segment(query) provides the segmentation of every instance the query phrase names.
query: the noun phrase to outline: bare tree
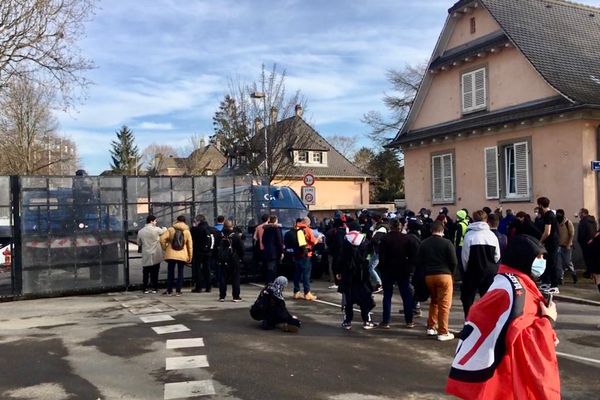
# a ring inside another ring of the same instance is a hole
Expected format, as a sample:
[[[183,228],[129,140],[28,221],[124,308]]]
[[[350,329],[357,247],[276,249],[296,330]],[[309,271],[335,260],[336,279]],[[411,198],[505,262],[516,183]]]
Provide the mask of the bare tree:
[[[392,94],[384,93],[383,101],[386,106],[391,112],[389,119],[383,116],[380,112],[374,111],[370,111],[363,116],[362,122],[370,126],[371,131],[368,135],[372,140],[381,145],[385,144],[394,137],[403,124],[414,101],[418,89],[425,73],[427,65],[425,63],[416,65],[407,65],[401,70],[389,70],[386,77],[392,86]]]
[[[152,176],[158,175],[162,169],[164,169],[167,159],[177,156],[177,150],[173,146],[162,144],[153,143],[145,148],[142,152],[142,164],[146,169],[148,174]]]
[[[0,97],[0,133],[2,137],[0,144],[0,170],[4,174],[21,174],[25,175],[40,174],[61,174],[64,170],[71,171],[73,164],[77,162],[77,154],[75,144],[68,139],[60,137],[57,133],[58,123],[52,114],[50,106],[53,100],[52,94],[48,88],[37,84],[24,78],[17,78],[10,82]]]
[[[85,22],[93,13],[95,0],[1,0],[0,5],[0,92],[13,78],[24,77],[35,80],[39,84],[45,84],[58,90],[62,97],[63,105],[68,106],[73,98],[73,88],[78,87],[85,87],[88,82],[80,73],[91,68],[92,64],[80,54],[77,42],[83,35]]]
[[[302,124],[299,118],[306,104],[299,91],[288,96],[285,85],[286,73],[275,65],[268,71],[263,64],[258,80],[249,84],[241,82],[230,81],[229,93],[225,96],[213,118],[215,134],[212,139],[229,157],[242,162],[247,171],[257,176],[262,176],[271,183],[275,178],[285,178],[293,171],[294,162],[291,150],[300,149],[308,143],[309,137],[299,130]]]
[[[353,158],[356,151],[356,147],[358,139],[358,136],[352,136],[335,135],[329,136],[326,139],[329,143],[345,157],[349,160]]]

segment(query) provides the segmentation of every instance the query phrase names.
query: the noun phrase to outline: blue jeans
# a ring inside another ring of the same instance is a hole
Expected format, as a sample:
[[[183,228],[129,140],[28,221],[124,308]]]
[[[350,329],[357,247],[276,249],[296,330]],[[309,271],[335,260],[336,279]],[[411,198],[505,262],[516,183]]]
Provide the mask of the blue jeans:
[[[399,278],[383,275],[383,313],[382,322],[389,325],[391,318],[391,309],[394,284],[395,282],[398,286],[403,304],[403,310],[406,323],[413,323],[414,301],[409,277],[403,278]]]
[[[375,281],[377,285],[382,285],[382,281],[380,277],[375,269],[378,266],[379,262],[379,257],[378,253],[374,252],[371,257],[369,265],[369,271],[371,279]]]
[[[181,292],[183,277],[184,267],[185,263],[182,261],[168,260],[167,283],[167,292],[170,293],[172,292],[174,277],[174,273],[175,265],[177,265],[177,276],[176,289],[177,293]]]
[[[304,291],[305,294],[310,292],[311,261],[309,257],[305,257],[293,260],[295,264],[294,283],[294,293],[299,292],[300,290],[300,280],[302,280]]]

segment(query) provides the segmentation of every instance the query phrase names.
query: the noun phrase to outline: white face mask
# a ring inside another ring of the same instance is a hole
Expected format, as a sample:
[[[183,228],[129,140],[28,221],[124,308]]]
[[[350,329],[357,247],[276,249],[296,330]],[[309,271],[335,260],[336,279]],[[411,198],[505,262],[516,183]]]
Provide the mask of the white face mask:
[[[542,258],[536,258],[533,262],[532,267],[532,271],[531,273],[534,278],[538,278],[545,272],[546,266],[546,260]]]

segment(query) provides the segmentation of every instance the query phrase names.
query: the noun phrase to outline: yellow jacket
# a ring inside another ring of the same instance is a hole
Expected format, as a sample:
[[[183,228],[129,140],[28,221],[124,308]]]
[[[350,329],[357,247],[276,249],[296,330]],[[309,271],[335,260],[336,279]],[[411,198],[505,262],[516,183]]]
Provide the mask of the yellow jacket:
[[[164,259],[168,261],[169,260],[184,261],[182,262],[190,263],[193,255],[193,244],[191,234],[188,226],[182,222],[177,222],[160,236],[160,240],[161,246],[164,252]],[[182,231],[184,236],[184,247],[180,250],[174,250],[171,246],[171,242],[175,234],[175,229]]]

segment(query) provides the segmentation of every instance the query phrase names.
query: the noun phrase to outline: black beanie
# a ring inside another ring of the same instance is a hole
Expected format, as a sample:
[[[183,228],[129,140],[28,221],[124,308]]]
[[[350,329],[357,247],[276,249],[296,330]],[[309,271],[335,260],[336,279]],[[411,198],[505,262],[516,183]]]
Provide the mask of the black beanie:
[[[539,240],[529,235],[517,235],[510,241],[504,254],[502,254],[502,264],[503,264],[527,274],[527,275],[531,275],[532,266],[534,259],[538,257],[539,254],[546,254],[546,250]]]

